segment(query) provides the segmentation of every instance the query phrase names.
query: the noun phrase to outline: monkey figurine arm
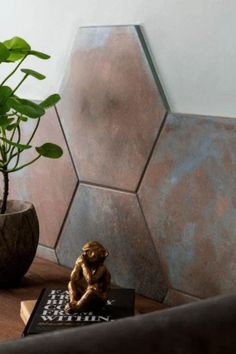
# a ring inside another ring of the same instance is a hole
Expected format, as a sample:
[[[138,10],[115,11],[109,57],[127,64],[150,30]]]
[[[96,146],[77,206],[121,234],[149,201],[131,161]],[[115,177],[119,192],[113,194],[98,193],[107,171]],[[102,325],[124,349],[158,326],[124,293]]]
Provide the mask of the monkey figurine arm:
[[[83,260],[81,256],[77,259],[77,260],[74,267],[72,273],[71,271],[70,281],[68,285],[69,292],[70,302],[74,302],[78,299],[76,299],[76,295],[78,291],[78,282],[81,277],[82,268]]]
[[[82,254],[81,258],[82,260],[81,262],[81,266],[83,274],[84,277],[88,285],[91,285],[92,283],[92,275],[91,270],[89,266],[86,261],[85,257]]]
[[[91,280],[93,284],[99,282],[99,281],[104,275],[107,271],[106,267],[104,265],[100,265],[95,271],[96,272],[92,272]]]

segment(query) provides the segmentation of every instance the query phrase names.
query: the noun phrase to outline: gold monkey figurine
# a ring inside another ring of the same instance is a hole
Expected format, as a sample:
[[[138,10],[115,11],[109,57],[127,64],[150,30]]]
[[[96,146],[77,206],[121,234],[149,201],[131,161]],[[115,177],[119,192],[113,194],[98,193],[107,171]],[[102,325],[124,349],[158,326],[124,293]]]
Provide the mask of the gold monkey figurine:
[[[69,303],[66,304],[65,309],[66,311],[71,313],[95,308],[99,305],[101,306],[107,301],[109,293],[111,276],[105,265],[103,264],[105,259],[109,253],[101,244],[96,241],[90,241],[82,247],[83,252],[77,259],[73,270],[70,277],[70,281],[68,285],[69,295]]]

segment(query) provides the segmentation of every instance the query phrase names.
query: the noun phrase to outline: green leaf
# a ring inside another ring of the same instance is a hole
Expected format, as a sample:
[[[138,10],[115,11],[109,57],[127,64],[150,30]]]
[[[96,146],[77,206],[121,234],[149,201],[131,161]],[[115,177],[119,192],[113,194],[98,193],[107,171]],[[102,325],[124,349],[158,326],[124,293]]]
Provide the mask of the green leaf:
[[[7,59],[7,61],[13,62],[17,61],[21,59],[26,55],[28,54],[28,53],[31,49],[30,45],[23,39],[19,37],[14,37],[10,39],[3,42],[3,43],[7,48],[10,52],[10,54]]]
[[[13,91],[12,90],[10,87],[6,86],[0,86],[0,106],[4,105],[6,101],[7,98],[11,96]]]
[[[31,69],[26,69],[24,68],[20,70],[22,71],[22,72],[39,80],[42,80],[46,78],[46,76],[42,75],[42,74]]]
[[[0,137],[0,139],[12,146],[19,148],[19,149],[24,150],[28,149],[32,147],[31,145],[23,144],[16,143],[3,137]]]
[[[60,158],[63,154],[63,150],[58,145],[51,143],[46,143],[39,147],[37,147],[35,148],[38,153],[42,156],[49,158],[55,158],[53,159]]]
[[[6,128],[6,130],[11,131],[19,125],[19,123],[13,123],[15,124],[8,125]]]
[[[22,116],[21,115],[20,120],[25,122],[29,120],[28,119],[26,116]]]
[[[42,116],[45,112],[44,108],[37,104],[31,101],[25,99],[21,99],[16,97],[10,97],[7,101],[7,106],[26,116],[32,118],[38,118]]]
[[[3,115],[7,113],[10,109],[6,104],[2,105],[0,107],[0,115]]]
[[[9,107],[7,106],[6,102],[9,96],[11,96],[12,92],[12,89],[10,87],[6,86],[0,86],[0,115],[3,115],[9,111]]]
[[[41,59],[49,59],[50,57],[50,56],[44,53],[38,51],[32,50],[30,50],[29,53],[29,55],[32,55],[37,57]]]
[[[9,57],[10,53],[10,52],[4,44],[0,42],[0,63],[3,62]]]
[[[51,95],[45,99],[45,100],[40,103],[40,106],[46,109],[55,105],[60,99],[60,95],[58,94],[54,94],[52,95]]]
[[[10,50],[14,49],[29,50],[31,49],[30,45],[23,39],[19,37],[16,36],[12,38],[3,42],[4,45]]]
[[[9,118],[6,116],[0,116],[0,127],[6,128],[16,119],[12,118]]]
[[[12,50],[11,52],[10,50],[10,54],[6,61],[6,62],[10,62],[12,63],[20,60],[26,56],[27,55],[27,51],[16,50]]]

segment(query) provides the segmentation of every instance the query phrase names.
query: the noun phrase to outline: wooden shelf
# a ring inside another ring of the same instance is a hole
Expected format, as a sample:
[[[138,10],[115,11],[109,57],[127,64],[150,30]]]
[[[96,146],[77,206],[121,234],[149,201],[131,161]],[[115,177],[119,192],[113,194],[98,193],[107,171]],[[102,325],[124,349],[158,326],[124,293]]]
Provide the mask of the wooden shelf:
[[[13,339],[21,336],[25,325],[24,324],[20,317],[20,302],[24,300],[30,300],[37,299],[42,289],[46,287],[63,287],[67,285],[71,270],[41,258],[35,258],[35,259],[30,269],[18,287],[13,289],[0,289],[0,341]],[[166,308],[166,306],[153,300],[144,297],[136,294],[135,305],[135,314],[142,314]]]

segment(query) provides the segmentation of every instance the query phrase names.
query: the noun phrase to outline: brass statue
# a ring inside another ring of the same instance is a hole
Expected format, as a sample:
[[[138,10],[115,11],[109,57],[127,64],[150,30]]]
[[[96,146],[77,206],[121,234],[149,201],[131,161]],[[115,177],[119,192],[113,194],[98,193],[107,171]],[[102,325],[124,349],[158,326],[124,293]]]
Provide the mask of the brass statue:
[[[99,306],[104,305],[108,298],[110,287],[110,282],[111,276],[105,265],[103,264],[105,259],[109,253],[101,244],[95,241],[90,241],[82,247],[83,252],[77,259],[73,270],[70,277],[70,281],[68,285],[69,295],[69,303],[66,304],[65,311],[70,312],[70,313],[93,309]]]

